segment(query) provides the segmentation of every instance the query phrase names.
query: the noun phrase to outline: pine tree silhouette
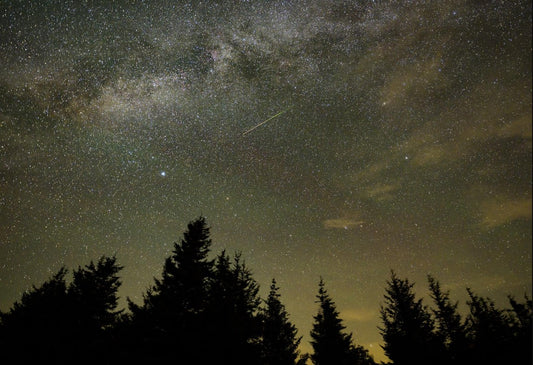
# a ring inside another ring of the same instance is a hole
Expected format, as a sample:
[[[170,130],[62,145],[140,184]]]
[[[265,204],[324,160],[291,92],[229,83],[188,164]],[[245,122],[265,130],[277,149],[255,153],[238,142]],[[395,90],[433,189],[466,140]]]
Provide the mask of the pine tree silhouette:
[[[481,297],[473,293],[472,289],[466,288],[470,299],[466,302],[471,310],[467,319],[467,327],[472,350],[470,359],[470,363],[496,364],[509,363],[513,356],[512,352],[514,339],[512,325],[512,318],[503,310],[496,307],[494,302],[489,298]]]
[[[223,252],[216,259],[214,275],[210,288],[210,294],[209,307],[207,312],[209,325],[207,329],[209,331],[208,342],[212,350],[210,363],[233,365],[260,364],[260,346],[261,324],[259,314],[260,299],[258,295],[259,286],[246,266],[240,259],[240,254],[235,255],[232,263],[227,253]]]
[[[383,327],[379,329],[383,337],[385,354],[392,360],[395,365],[414,365],[437,364],[443,351],[434,333],[434,324],[427,310],[423,305],[421,299],[416,300],[412,289],[414,284],[410,283],[407,279],[403,280],[398,278],[392,271],[385,296],[385,304],[380,310]]]
[[[204,218],[200,217],[189,223],[180,243],[175,243],[172,255],[165,260],[163,271],[161,279],[155,279],[155,284],[145,293],[143,306],[139,306],[129,301],[129,307],[132,313],[130,337],[137,335],[137,339],[130,339],[130,347],[133,353],[137,352],[136,359],[144,357],[148,360],[153,361],[175,360],[178,353],[182,358],[199,359],[205,351],[203,347],[202,338],[205,334],[203,328],[206,324],[205,312],[208,301],[209,283],[212,277],[213,262],[208,259],[211,243],[209,229]]]
[[[462,320],[460,315],[457,310],[458,303],[451,303],[449,296],[449,292],[443,292],[438,281],[428,274],[428,280],[431,297],[435,304],[436,308],[432,310],[436,320],[435,335],[443,350],[442,357],[438,360],[443,364],[466,364],[466,357],[468,348],[465,325]]]
[[[289,320],[288,315],[283,304],[281,303],[280,298],[279,289],[276,285],[275,279],[273,279],[270,287],[270,291],[266,303],[266,307],[263,312],[262,355],[264,365],[295,365],[299,354],[298,347],[302,337],[297,337],[297,329]]]
[[[102,256],[99,260],[74,270],[72,284],[65,284],[67,271],[64,267],[39,287],[34,286],[6,313],[0,312],[0,351],[2,363],[17,364],[51,363],[58,364],[128,364],[167,363],[206,365],[304,365],[310,357],[314,365],[376,365],[367,350],[353,343],[352,335],[347,333],[334,303],[321,278],[317,297],[319,306],[311,333],[314,354],[299,356],[297,331],[280,299],[279,289],[273,279],[265,307],[261,310],[258,284],[238,253],[231,259],[224,251],[212,261],[208,259],[211,241],[205,219],[201,217],[189,223],[181,241],[165,261],[162,275],[146,293],[142,306],[128,300],[131,314],[117,310],[121,268],[115,257]],[[491,299],[478,296],[468,289],[470,313],[464,322],[457,311],[458,304],[450,301],[449,295],[432,276],[428,276],[430,295],[435,305],[431,312],[415,296],[412,282],[399,279],[393,271],[386,287],[385,302],[381,309],[383,348],[394,365],[447,364],[451,365],[476,364],[530,364],[532,360],[532,337],[533,303],[527,296],[522,304],[509,296],[510,309],[499,309]]]
[[[121,284],[118,274],[123,267],[118,265],[116,261],[116,257],[108,257],[102,256],[99,260],[96,265],[92,261],[83,268],[79,267],[73,274],[73,281],[69,288],[68,293],[78,309],[78,316],[87,319],[87,330],[92,331],[99,331],[104,330],[113,326],[116,320],[117,316],[122,310],[116,310],[118,303],[118,290]]]
[[[314,352],[310,357],[314,365],[367,365],[375,364],[373,360],[365,349],[360,346],[354,346],[352,342],[352,335],[344,332],[345,328],[333,301],[326,291],[324,282],[321,277],[317,297],[319,305],[319,309],[318,313],[314,318],[315,321],[311,333],[311,342]]]
[[[96,264],[92,261],[84,267],[78,267],[73,274],[73,280],[68,289],[68,294],[73,318],[76,324],[76,328],[71,335],[75,341],[72,350],[76,354],[71,361],[78,363],[92,363],[97,362],[104,363],[104,359],[115,351],[112,341],[112,332],[122,310],[117,310],[118,302],[118,290],[121,284],[118,274],[123,267],[117,264],[116,257],[110,257],[102,256]]]
[[[188,224],[188,228],[179,244],[175,243],[172,255],[166,259],[161,279],[155,279],[155,284],[147,294],[145,300],[145,306],[149,308],[168,305],[173,306],[178,305],[183,313],[199,313],[204,309],[207,298],[207,288],[206,284],[210,277],[213,265],[212,261],[207,260],[207,256],[210,250],[211,242],[205,218],[201,217]]]
[[[33,286],[31,290],[24,293],[19,303],[15,302],[12,308],[6,313],[0,313],[0,345],[2,349],[2,362],[9,364],[27,364],[48,361],[62,364],[66,363],[64,351],[71,342],[70,337],[72,326],[69,309],[65,278],[67,272],[66,268],[61,268],[57,273],[39,287]]]
[[[511,352],[514,356],[514,363],[518,364],[522,363],[527,364],[533,363],[532,359],[533,351],[533,338],[532,340],[533,329],[532,325],[533,319],[533,301],[526,296],[525,297],[525,303],[519,303],[511,296],[508,296],[512,311],[510,311],[512,335],[513,335]]]
[[[119,313],[116,309],[118,300],[117,293],[120,283],[117,273],[122,269],[116,262],[116,258],[103,256],[96,265],[91,261],[89,265],[74,271],[74,279],[67,289],[65,278],[67,270],[63,268],[39,288],[34,286],[32,290],[23,294],[21,301],[16,303],[8,313],[1,313],[0,344],[4,350],[5,358],[10,360],[6,363],[21,364],[28,364],[37,362],[63,364],[107,363],[115,350],[112,340],[111,333]]]

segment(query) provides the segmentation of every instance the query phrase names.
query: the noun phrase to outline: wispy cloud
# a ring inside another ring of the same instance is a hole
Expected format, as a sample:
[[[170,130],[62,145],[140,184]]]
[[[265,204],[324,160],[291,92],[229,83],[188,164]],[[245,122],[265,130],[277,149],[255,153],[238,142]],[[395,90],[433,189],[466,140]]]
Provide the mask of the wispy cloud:
[[[393,195],[391,194],[398,189],[398,185],[392,184],[381,184],[379,183],[375,185],[367,188],[366,191],[367,196],[374,199],[381,201],[381,200],[385,200],[392,199]]]
[[[390,81],[385,85],[382,91],[381,106],[388,107],[403,103],[413,94],[420,93],[420,90],[426,90],[427,86],[438,87],[442,87],[445,83],[439,71],[439,56],[431,60],[402,67],[390,77]]]
[[[350,309],[342,310],[340,315],[343,320],[347,321],[364,322],[374,320],[377,316],[377,311],[370,309],[360,308],[358,309]]]
[[[503,137],[514,137],[516,136],[519,137],[532,139],[532,114],[530,110],[527,113],[514,120],[499,130],[499,135]]]
[[[486,228],[493,228],[513,221],[519,219],[527,219],[531,220],[532,216],[532,202],[531,198],[524,198],[526,199],[502,200],[493,200],[483,203],[481,207],[482,215],[482,220],[481,225]]]
[[[323,224],[324,228],[329,229],[350,229],[361,225],[365,223],[365,221],[363,220],[358,219],[342,218],[337,218],[335,219],[328,219],[323,222]]]

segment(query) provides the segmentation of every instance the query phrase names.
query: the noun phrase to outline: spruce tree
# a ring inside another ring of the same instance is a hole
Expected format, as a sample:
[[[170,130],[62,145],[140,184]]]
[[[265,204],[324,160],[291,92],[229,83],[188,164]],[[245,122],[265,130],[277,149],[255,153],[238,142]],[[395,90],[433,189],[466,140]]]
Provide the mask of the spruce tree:
[[[78,363],[86,363],[103,362],[103,358],[108,356],[115,350],[112,341],[112,331],[122,310],[117,310],[118,302],[118,290],[121,284],[118,274],[123,267],[117,264],[116,257],[102,256],[96,264],[92,261],[84,267],[78,267],[73,274],[73,280],[68,289],[68,294],[71,305],[72,314],[76,324],[76,328],[71,334],[72,338],[76,342],[71,346],[74,353],[72,361]]]
[[[442,364],[462,364],[466,363],[467,344],[466,333],[466,329],[460,315],[457,310],[458,303],[452,303],[449,298],[449,292],[443,292],[438,281],[428,274],[430,295],[434,302],[436,307],[432,311],[436,320],[435,334],[437,339],[441,344],[444,351],[443,355],[440,360]]]
[[[525,303],[519,303],[512,296],[508,296],[512,310],[510,311],[512,335],[513,337],[511,350],[516,363],[532,364],[533,346],[533,342],[532,338],[533,330],[532,324],[533,320],[533,301],[526,296],[525,297]]]
[[[24,293],[20,302],[16,302],[10,312],[1,314],[0,341],[8,352],[4,354],[9,363],[35,363],[39,362],[65,364],[105,363],[115,350],[112,341],[111,332],[120,311],[116,311],[118,298],[117,293],[120,283],[117,273],[122,269],[116,262],[116,257],[110,258],[103,256],[95,265],[92,261],[84,267],[74,271],[74,278],[68,288],[65,279],[67,270],[63,268],[40,287],[35,287],[30,291]]]
[[[311,333],[311,342],[314,352],[310,357],[314,365],[353,365],[374,364],[373,359],[369,356],[367,351],[360,346],[354,346],[352,340],[352,335],[344,332],[345,328],[340,318],[334,302],[326,291],[324,282],[321,277],[317,297],[319,305],[319,310],[317,314],[314,318],[315,321]]]
[[[73,281],[69,287],[68,292],[77,310],[76,314],[84,326],[83,331],[88,331],[98,333],[110,328],[115,324],[118,315],[121,311],[117,311],[118,301],[118,290],[121,284],[118,274],[123,267],[118,265],[116,261],[116,257],[110,257],[102,256],[96,264],[92,261],[83,268],[79,267],[73,274]]]
[[[172,254],[165,261],[161,279],[155,279],[155,283],[144,296],[144,303],[140,307],[129,300],[129,307],[132,313],[130,335],[137,338],[130,341],[132,353],[143,353],[147,361],[158,361],[175,360],[178,353],[185,358],[195,358],[204,353],[202,339],[205,335],[205,311],[207,306],[209,282],[212,278],[213,262],[208,259],[211,243],[209,229],[204,218],[200,217],[189,223],[179,244],[175,242]],[[140,355],[134,355],[138,359]]]
[[[155,279],[155,284],[148,292],[145,298],[145,306],[150,308],[159,306],[166,309],[178,306],[183,313],[200,313],[205,305],[207,294],[207,282],[211,275],[213,263],[207,259],[211,244],[209,229],[204,218],[200,217],[189,223],[180,244],[174,242],[174,249],[171,256],[165,260],[163,271],[161,279]]]
[[[269,294],[266,303],[266,307],[263,312],[262,350],[263,365],[295,365],[299,354],[298,347],[302,337],[297,337],[297,329],[289,320],[288,315],[283,304],[281,303],[280,298],[279,289],[276,285],[275,279],[273,279],[271,285]]]
[[[434,325],[430,315],[420,299],[416,299],[412,289],[414,285],[407,280],[399,279],[392,271],[385,296],[385,305],[380,309],[383,326],[380,330],[383,337],[385,354],[390,358],[395,365],[416,365],[437,364],[442,354],[442,349],[433,333]]]
[[[33,286],[31,290],[24,292],[20,301],[15,302],[12,308],[6,313],[0,312],[0,346],[2,350],[2,361],[11,364],[26,364],[42,362],[46,362],[63,364],[67,363],[65,351],[69,351],[70,338],[74,323],[69,311],[70,307],[67,295],[67,289],[65,278],[67,272],[66,268],[62,268],[39,287]]]
[[[235,255],[232,263],[227,253],[223,252],[216,258],[214,274],[210,287],[209,307],[207,311],[208,324],[207,329],[209,333],[207,340],[212,350],[208,355],[205,363],[212,363],[234,365],[260,364],[260,343],[261,325],[259,313],[260,299],[258,295],[259,287],[257,283],[253,278],[251,272],[241,260],[239,254]]]
[[[467,327],[469,338],[471,345],[471,353],[470,362],[484,364],[497,364],[510,363],[513,354],[511,352],[514,340],[512,330],[512,319],[507,312],[496,307],[494,302],[489,298],[481,297],[473,293],[472,289],[466,288],[470,299],[467,302],[470,312],[467,318]]]

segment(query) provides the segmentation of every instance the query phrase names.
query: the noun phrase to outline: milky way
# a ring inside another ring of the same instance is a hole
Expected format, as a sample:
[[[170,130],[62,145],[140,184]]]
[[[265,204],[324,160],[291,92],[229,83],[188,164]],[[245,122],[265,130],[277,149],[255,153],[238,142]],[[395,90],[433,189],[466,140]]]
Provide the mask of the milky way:
[[[115,254],[124,267],[121,297],[139,302],[189,221],[203,214],[212,230],[213,251],[240,251],[265,292],[272,277],[276,278],[289,313],[304,339],[303,350],[307,351],[318,280],[322,276],[350,332],[380,360],[379,308],[390,269],[416,282],[417,295],[426,296],[425,276],[431,272],[464,305],[466,286],[503,304],[507,294],[531,294],[532,64],[531,1],[312,1],[152,2],[122,1],[5,1],[0,6],[0,286],[0,310],[7,310],[23,291],[42,282],[63,265],[74,268],[100,256]],[[274,115],[273,119],[246,133]]]

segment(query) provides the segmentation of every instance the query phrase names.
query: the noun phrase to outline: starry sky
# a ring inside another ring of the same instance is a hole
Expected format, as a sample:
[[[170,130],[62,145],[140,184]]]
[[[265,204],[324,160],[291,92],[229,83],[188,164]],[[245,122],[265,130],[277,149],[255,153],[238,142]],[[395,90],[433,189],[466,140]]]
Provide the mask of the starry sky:
[[[426,274],[433,274],[465,309],[466,286],[504,306],[506,294],[531,295],[532,185],[532,66],[531,1],[448,0],[444,1],[337,1],[329,0],[287,1],[12,1],[0,2],[0,292],[0,310],[7,310],[33,284],[39,285],[63,265],[73,269],[103,255],[114,255],[125,268],[120,296],[139,302],[190,221],[204,215],[212,231],[213,253],[240,251],[266,294],[272,276],[277,279],[284,304],[303,337],[302,349],[310,352],[309,337],[319,279],[322,275],[349,332],[380,361],[379,309],[391,269],[415,282],[416,294],[427,297]]]

